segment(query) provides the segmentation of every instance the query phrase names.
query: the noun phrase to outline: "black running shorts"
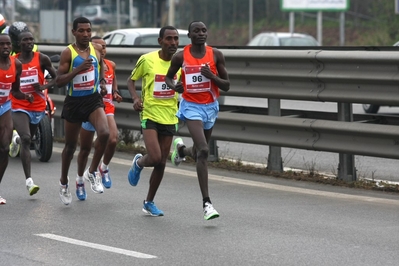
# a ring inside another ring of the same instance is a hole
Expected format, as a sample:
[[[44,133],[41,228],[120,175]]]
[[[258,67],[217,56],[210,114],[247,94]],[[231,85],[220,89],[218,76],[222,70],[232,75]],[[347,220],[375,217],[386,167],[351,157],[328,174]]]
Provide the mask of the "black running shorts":
[[[70,96],[66,96],[62,112],[61,117],[62,118],[71,123],[78,123],[87,122],[91,113],[99,108],[104,108],[103,100],[100,94],[96,92],[87,96],[75,97]]]

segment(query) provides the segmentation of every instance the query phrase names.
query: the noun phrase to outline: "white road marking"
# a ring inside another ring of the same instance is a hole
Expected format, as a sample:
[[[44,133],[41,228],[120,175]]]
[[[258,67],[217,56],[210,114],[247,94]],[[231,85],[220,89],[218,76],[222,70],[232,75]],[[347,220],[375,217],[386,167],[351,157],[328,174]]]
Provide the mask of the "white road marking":
[[[317,196],[321,196],[347,200],[356,200],[368,202],[397,205],[399,206],[399,200],[388,199],[375,197],[371,197],[358,195],[353,195],[341,193],[324,191],[301,188],[282,185],[279,185],[261,182],[242,179],[234,178],[229,177],[209,174],[209,180],[213,180],[235,184],[257,187],[262,187],[266,189],[270,189],[287,192],[298,193]],[[195,171],[189,171],[181,169],[176,168],[166,167],[165,172],[177,175],[181,175],[186,177],[190,177],[197,178],[197,175]],[[113,158],[112,163],[131,166],[132,160],[121,159],[117,158]],[[63,150],[58,148],[61,152]]]
[[[52,234],[36,234],[34,235],[54,240],[71,244],[76,245],[87,247],[100,250],[111,252],[124,255],[138,258],[145,259],[158,258],[155,256],[151,255],[134,251],[127,250],[113,247],[99,244],[82,241],[66,237],[56,235]]]

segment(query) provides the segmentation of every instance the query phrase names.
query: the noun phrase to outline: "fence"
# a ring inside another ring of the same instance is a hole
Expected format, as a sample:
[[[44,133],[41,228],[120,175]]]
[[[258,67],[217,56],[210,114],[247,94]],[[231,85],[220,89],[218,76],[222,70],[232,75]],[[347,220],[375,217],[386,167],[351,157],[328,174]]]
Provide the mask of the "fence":
[[[226,58],[226,64],[232,85],[230,91],[221,95],[261,98],[268,99],[268,107],[257,112],[247,112],[252,108],[226,108],[221,100],[221,111],[213,132],[213,139],[246,143],[270,145],[268,165],[269,170],[282,171],[281,147],[286,147],[339,153],[338,177],[347,181],[356,180],[356,169],[354,165],[354,154],[388,158],[399,158],[399,125],[397,117],[381,118],[374,116],[363,116],[355,121],[351,106],[352,103],[363,103],[381,105],[399,105],[398,88],[399,76],[397,52],[393,51],[274,50],[237,50],[221,49]],[[107,51],[107,57],[116,63],[119,89],[127,92],[126,81],[139,56],[154,48],[117,48],[109,47]],[[280,99],[332,102],[337,102],[337,112],[334,116],[318,113],[308,114],[301,113],[289,116],[281,116],[284,112],[280,107]],[[117,106],[116,119],[118,126],[139,130],[139,121],[130,104],[125,103]],[[40,46],[41,51],[48,54],[60,53],[64,47],[50,46]],[[62,108],[63,97],[54,95],[58,111]],[[186,137],[189,131],[183,126],[178,133]]]

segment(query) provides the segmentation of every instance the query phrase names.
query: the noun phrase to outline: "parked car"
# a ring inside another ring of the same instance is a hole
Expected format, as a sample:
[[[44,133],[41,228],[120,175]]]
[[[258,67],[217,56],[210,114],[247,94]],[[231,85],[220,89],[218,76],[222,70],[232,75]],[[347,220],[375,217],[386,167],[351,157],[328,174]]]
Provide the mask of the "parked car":
[[[110,5],[87,5],[89,6],[85,6],[82,12],[82,16],[86,17],[87,18],[91,21],[93,25],[116,25],[117,23],[117,15],[116,11],[114,7]],[[120,25],[128,25],[130,24],[129,15],[121,13],[119,17],[120,17]]]
[[[147,46],[158,46],[158,40],[160,28],[128,28],[126,29],[120,29],[116,30],[106,33],[103,37],[107,45],[124,45]],[[191,41],[187,35],[188,31],[184,30],[178,29],[179,35],[179,46],[184,46],[191,43]]]
[[[364,111],[367,113],[377,113],[379,111],[380,105],[368,104],[363,104],[362,106]],[[392,46],[399,46],[399,42],[397,42]]]
[[[88,5],[78,5],[75,9],[73,13],[73,17],[74,19],[79,17],[83,16],[83,12],[84,8]]]
[[[320,46],[316,39],[311,36],[307,34],[296,33],[278,32],[264,32],[255,36],[246,46]]]

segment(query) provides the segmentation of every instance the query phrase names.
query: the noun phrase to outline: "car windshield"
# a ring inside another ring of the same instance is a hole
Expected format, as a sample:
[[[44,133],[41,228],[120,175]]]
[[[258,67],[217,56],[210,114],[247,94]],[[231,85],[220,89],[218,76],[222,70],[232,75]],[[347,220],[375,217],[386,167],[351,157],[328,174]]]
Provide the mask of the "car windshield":
[[[93,16],[97,15],[97,9],[94,7],[86,7],[84,10],[84,15],[87,16]]]
[[[149,35],[136,38],[135,41],[134,45],[140,45],[144,46],[149,45],[159,45],[158,42],[158,34],[154,35]],[[191,43],[191,41],[188,37],[187,35],[179,35],[179,46],[184,46]]]
[[[316,41],[311,38],[305,37],[288,37],[284,38],[281,38],[279,39],[281,47],[282,46],[316,46],[318,45]]]

